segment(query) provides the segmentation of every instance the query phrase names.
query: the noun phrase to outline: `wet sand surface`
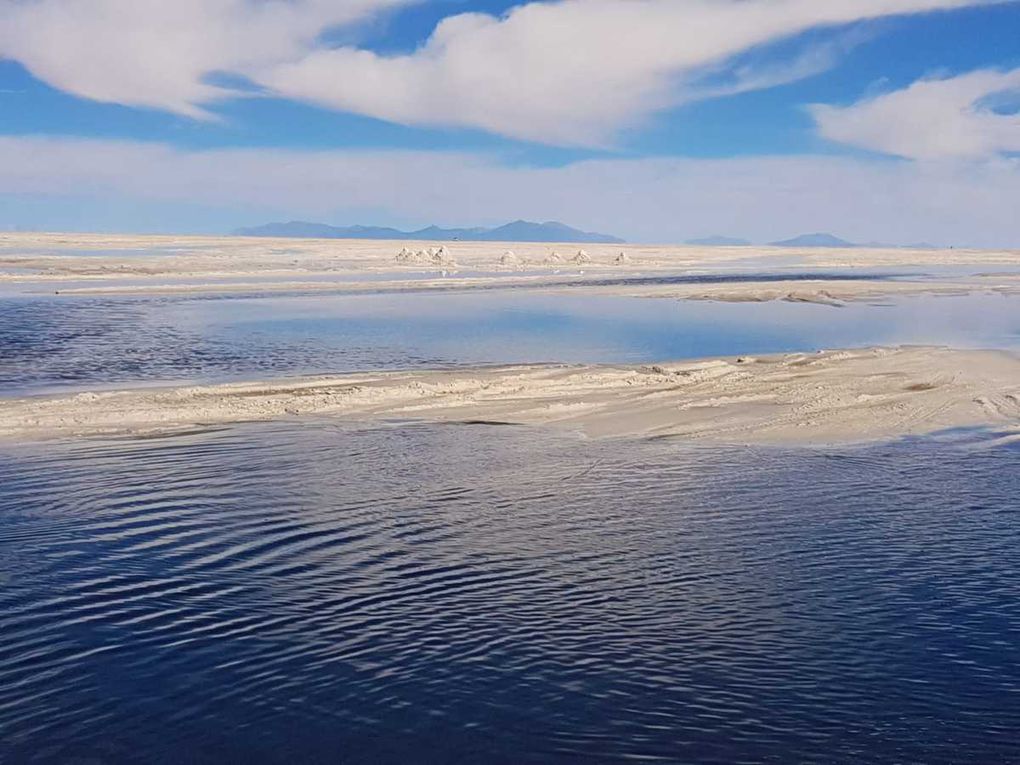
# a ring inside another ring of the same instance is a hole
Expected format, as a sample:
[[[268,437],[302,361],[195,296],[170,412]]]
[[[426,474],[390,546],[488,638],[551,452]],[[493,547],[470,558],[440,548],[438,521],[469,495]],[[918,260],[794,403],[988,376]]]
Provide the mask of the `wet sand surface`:
[[[330,415],[361,419],[415,419],[444,422],[499,422],[566,427],[594,436],[673,436],[722,442],[807,443],[856,442],[936,432],[947,428],[984,425],[1010,429],[1020,424],[1020,357],[1009,353],[935,348],[898,348],[783,355],[778,357],[724,359],[637,367],[543,365],[434,372],[386,373],[284,381],[84,393],[72,395],[0,400],[0,437],[19,438],[147,432],[304,415]]]

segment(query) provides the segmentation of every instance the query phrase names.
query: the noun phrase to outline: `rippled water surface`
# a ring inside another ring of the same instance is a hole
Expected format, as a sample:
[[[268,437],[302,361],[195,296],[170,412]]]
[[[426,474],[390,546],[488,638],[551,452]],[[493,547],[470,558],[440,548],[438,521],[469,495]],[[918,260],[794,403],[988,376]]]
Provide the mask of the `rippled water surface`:
[[[840,451],[696,448],[669,441],[596,443],[514,427],[399,425],[360,427],[304,421],[247,426],[157,439],[101,440],[3,448],[0,466],[0,762],[498,763],[659,761],[674,762],[1008,762],[1020,760],[1020,449],[978,448],[965,435]]]
[[[449,366],[458,364],[556,362],[581,363],[637,363],[709,356],[772,353],[879,344],[925,343],[1004,348],[1020,347],[1020,298],[989,296],[910,298],[879,306],[855,303],[843,308],[787,303],[735,304],[504,290],[479,293],[426,293],[233,298],[8,296],[0,299],[0,395],[154,381],[250,379],[299,374]]]

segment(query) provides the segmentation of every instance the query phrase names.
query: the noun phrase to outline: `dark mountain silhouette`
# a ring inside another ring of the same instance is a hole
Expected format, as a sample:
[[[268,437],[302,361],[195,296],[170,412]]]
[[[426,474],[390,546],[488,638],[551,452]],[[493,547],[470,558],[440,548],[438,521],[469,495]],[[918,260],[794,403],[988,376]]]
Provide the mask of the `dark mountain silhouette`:
[[[351,239],[398,239],[440,241],[455,241],[559,242],[568,243],[623,243],[622,239],[606,234],[582,231],[558,222],[537,223],[519,220],[496,228],[454,228],[446,229],[435,226],[409,232],[387,227],[354,226],[338,227],[320,223],[296,221],[269,224],[235,230],[234,234],[240,236],[263,237]]]
[[[857,245],[827,233],[814,233],[801,235],[791,239],[769,243],[771,246],[784,247],[794,247],[849,248],[856,247]]]

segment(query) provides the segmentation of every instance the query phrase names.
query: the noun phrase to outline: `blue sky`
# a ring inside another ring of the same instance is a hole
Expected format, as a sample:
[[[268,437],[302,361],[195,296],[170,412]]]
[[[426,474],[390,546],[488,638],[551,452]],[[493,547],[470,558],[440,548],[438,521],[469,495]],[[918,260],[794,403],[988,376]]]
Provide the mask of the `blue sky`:
[[[574,0],[531,4],[464,0],[291,0],[270,19],[255,0],[183,0],[171,10],[155,0],[0,0],[0,98],[0,228],[218,232],[275,218],[306,218],[338,223],[486,225],[520,217],[556,219],[641,240],[668,241],[716,233],[764,239],[824,228],[854,238],[1020,247],[1020,236],[1002,200],[1020,192],[1020,3],[949,0],[826,0],[828,4],[798,0]]]

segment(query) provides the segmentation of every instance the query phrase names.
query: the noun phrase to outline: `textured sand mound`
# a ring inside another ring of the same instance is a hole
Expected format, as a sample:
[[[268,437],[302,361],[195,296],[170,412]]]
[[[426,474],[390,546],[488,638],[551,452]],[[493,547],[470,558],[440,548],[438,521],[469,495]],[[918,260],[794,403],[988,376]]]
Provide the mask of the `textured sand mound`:
[[[827,352],[756,358],[721,359],[644,367],[552,365],[417,373],[386,373],[285,381],[79,394],[74,396],[0,400],[0,436],[20,438],[147,431],[298,415],[339,415],[358,418],[413,418],[437,421],[483,420],[570,427],[594,436],[663,435],[731,442],[781,442],[812,443],[867,440],[927,433],[958,426],[993,425],[1020,432],[1020,358],[1007,353],[917,347]]]

